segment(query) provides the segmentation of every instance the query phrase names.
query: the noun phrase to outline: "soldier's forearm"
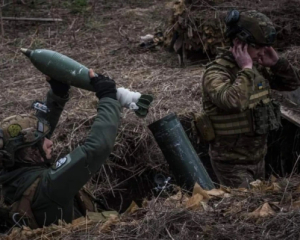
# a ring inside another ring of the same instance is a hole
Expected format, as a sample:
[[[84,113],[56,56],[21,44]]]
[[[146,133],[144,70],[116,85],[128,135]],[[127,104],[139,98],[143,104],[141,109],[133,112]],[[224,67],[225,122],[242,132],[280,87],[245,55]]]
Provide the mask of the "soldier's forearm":
[[[49,123],[51,127],[51,129],[47,137],[50,138],[53,133],[58,122],[64,107],[66,103],[69,99],[68,98],[64,99],[57,96],[51,91],[53,90],[49,90],[47,94],[46,104],[49,110],[50,110],[48,113],[40,112],[37,113],[37,116],[46,119]]]
[[[297,89],[300,85],[300,70],[290,64],[287,59],[283,58],[280,58],[276,64],[272,67],[270,69],[273,75],[272,79],[270,82],[271,88],[281,91],[292,91]]]
[[[220,108],[226,110],[239,112],[242,111],[248,107],[250,95],[253,93],[253,82],[254,74],[251,69],[244,69],[239,72],[237,77],[233,83],[231,82],[229,77],[225,75],[217,74],[212,73],[206,76],[204,80],[206,83],[206,90],[209,94],[211,101]]]

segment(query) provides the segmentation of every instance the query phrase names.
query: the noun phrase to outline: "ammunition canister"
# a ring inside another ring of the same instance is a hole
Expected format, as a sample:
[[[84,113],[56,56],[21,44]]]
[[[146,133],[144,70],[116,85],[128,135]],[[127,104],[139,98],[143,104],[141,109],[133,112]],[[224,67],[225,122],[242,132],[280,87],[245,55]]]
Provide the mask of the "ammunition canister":
[[[40,71],[44,74],[54,79],[68,84],[72,86],[80,88],[91,91],[95,91],[90,83],[89,73],[88,75],[89,70],[88,68],[74,60],[68,57],[57,52],[45,49],[41,49],[31,50],[22,48],[21,50],[31,61],[34,66]]]
[[[37,69],[49,77],[61,82],[66,83],[71,86],[91,91],[95,91],[92,85],[90,84],[89,69],[83,65],[72,59],[64,55],[54,51],[45,49],[40,49],[32,50],[21,48],[22,53],[26,55]],[[122,88],[117,88],[117,96],[123,96],[123,101],[124,107],[134,110],[136,115],[139,117],[144,117],[147,115],[149,106],[153,100],[153,95],[142,94],[135,92]],[[124,102],[124,96],[127,96],[127,101],[130,100],[133,102],[129,103]],[[123,92],[125,91],[127,95]]]

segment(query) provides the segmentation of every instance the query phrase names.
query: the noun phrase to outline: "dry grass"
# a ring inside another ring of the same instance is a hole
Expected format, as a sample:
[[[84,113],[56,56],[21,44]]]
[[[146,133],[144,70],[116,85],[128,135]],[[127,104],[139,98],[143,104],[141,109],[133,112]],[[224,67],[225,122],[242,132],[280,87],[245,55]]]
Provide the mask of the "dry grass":
[[[106,198],[110,207],[123,211],[129,205],[133,196],[140,204],[145,196],[151,197],[153,186],[152,176],[156,172],[162,172],[170,176],[166,163],[147,126],[151,123],[173,112],[185,116],[194,111],[198,111],[200,107],[200,80],[203,69],[201,63],[184,68],[179,68],[176,56],[159,48],[150,51],[138,47],[139,37],[165,28],[166,17],[169,12],[164,6],[168,1],[104,1],[98,0],[95,5],[88,5],[75,14],[69,12],[76,10],[56,5],[54,0],[51,5],[43,4],[34,9],[21,5],[3,12],[4,15],[33,16],[39,17],[46,16],[50,11],[50,16],[64,18],[64,23],[4,22],[5,35],[0,46],[0,82],[1,86],[0,99],[0,119],[14,114],[31,112],[30,105],[35,99],[43,99],[49,88],[43,77],[19,51],[20,47],[31,48],[45,48],[55,50],[71,57],[98,72],[104,73],[115,79],[118,85],[146,93],[151,93],[156,97],[147,119],[138,119],[130,110],[124,110],[122,123],[113,153],[107,163],[89,185],[96,195]],[[222,204],[211,212],[193,212],[185,209],[165,208],[160,200],[157,204],[151,204],[132,215],[122,217],[121,224],[112,225],[113,232],[105,233],[99,232],[99,224],[95,224],[81,231],[68,231],[67,226],[61,227],[58,235],[46,234],[35,235],[35,239],[81,239],[85,238],[100,239],[241,239],[249,238],[264,239],[269,237],[273,239],[282,239],[285,225],[291,240],[297,238],[298,234],[295,230],[300,219],[298,212],[282,213],[259,223],[242,219],[233,214],[224,218]],[[96,99],[93,93],[73,88],[70,101],[66,106],[53,138],[55,145],[55,156],[58,158],[68,153],[84,141],[96,113]],[[257,202],[244,212],[252,210],[264,201],[265,197],[249,194],[244,199]],[[294,219],[295,224],[291,227],[286,225]],[[239,197],[231,201],[242,201]],[[212,206],[220,200],[212,201]],[[223,201],[229,206],[232,202]]]
[[[214,196],[210,195],[210,199],[205,201],[193,210],[187,208],[189,201],[193,198],[188,198],[185,194],[179,191],[176,195],[168,199],[160,198],[158,201],[154,200],[144,202],[143,208],[137,208],[129,213],[124,214],[118,219],[112,218],[105,224],[83,220],[81,223],[53,225],[45,228],[32,231],[28,229],[19,230],[15,229],[7,239],[86,239],[195,239],[292,239],[299,239],[299,223],[300,217],[299,210],[299,176],[290,178],[289,180],[283,179],[267,182],[263,184],[257,183],[250,192],[243,189],[224,189],[222,195]],[[262,205],[269,206],[269,209],[261,209]]]

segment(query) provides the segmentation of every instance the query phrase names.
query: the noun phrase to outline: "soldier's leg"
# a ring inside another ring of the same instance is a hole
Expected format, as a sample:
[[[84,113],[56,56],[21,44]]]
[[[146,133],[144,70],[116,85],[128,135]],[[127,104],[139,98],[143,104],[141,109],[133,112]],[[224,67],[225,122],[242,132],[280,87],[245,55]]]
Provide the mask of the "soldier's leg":
[[[249,169],[249,165],[243,164],[233,164],[226,162],[214,161],[212,160],[211,162],[216,175],[221,185],[237,188],[239,187],[243,187],[247,188],[249,183],[253,181],[254,181],[254,177],[253,172],[251,168],[252,166]]]
[[[267,149],[266,140],[267,136],[253,137],[243,135],[239,136],[233,136],[218,136],[214,141],[210,143],[210,148],[209,152],[213,168],[221,184],[233,187],[248,187],[250,182],[264,177],[264,159]]]
[[[212,160],[211,162],[216,175],[218,179],[222,185],[236,188],[242,187],[245,188],[249,188],[249,183],[258,179],[263,180],[265,175],[265,174],[264,160],[261,160],[261,161],[257,163],[243,164],[234,164],[224,161],[225,162],[214,161]]]
[[[262,156],[261,162],[260,160],[254,167],[254,178],[257,179],[264,180],[265,178],[265,156]]]

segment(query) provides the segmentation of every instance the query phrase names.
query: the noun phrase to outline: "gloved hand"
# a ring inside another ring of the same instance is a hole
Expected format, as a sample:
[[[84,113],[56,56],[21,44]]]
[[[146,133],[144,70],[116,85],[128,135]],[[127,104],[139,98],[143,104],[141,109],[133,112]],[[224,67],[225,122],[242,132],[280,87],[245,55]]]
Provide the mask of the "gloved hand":
[[[114,99],[117,100],[117,98],[116,93],[117,93],[115,81],[111,79],[110,78],[100,74],[95,74],[91,68],[89,71],[89,75],[91,80],[90,83],[94,88],[96,92],[96,96],[100,99],[104,97],[109,97]]]
[[[142,117],[146,117],[147,113],[148,113],[148,109],[150,105],[153,100],[153,98],[151,95],[147,95],[136,92],[131,91],[122,87],[117,89],[117,99],[121,104],[121,106],[134,110],[137,116]]]
[[[141,96],[141,93],[137,92],[129,91],[131,90],[121,87],[117,89],[117,100],[120,102],[121,106],[126,108],[135,110],[139,108],[136,105],[136,104]]]
[[[46,79],[48,83],[49,83],[54,94],[62,98],[68,98],[68,94],[70,87],[70,85],[60,82],[54,79],[49,78],[51,77],[46,76]]]

